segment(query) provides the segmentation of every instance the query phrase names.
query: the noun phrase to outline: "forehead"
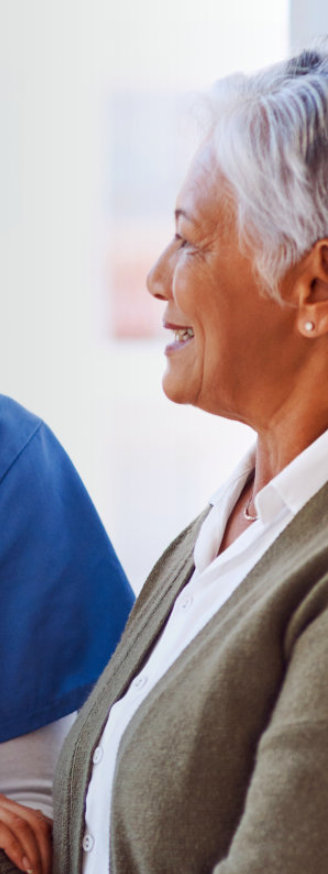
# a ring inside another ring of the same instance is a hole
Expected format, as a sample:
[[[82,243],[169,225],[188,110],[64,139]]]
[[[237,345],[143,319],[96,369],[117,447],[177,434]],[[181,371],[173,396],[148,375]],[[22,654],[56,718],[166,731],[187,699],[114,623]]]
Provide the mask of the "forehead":
[[[185,218],[190,219],[194,224],[216,225],[224,219],[224,225],[236,217],[235,204],[231,189],[219,167],[215,155],[214,148],[211,142],[206,142],[197,150],[177,198],[176,213],[182,212]]]

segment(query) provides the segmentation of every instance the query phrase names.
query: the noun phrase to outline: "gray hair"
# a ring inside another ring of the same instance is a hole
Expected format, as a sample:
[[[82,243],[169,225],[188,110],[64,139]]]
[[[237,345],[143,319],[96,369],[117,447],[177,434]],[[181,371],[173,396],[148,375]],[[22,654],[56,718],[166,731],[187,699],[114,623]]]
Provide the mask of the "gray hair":
[[[279,300],[279,281],[289,267],[297,262],[318,240],[328,236],[328,44],[326,40],[319,48],[304,51],[298,56],[273,66],[250,76],[235,74],[215,84],[211,98],[211,123],[210,136],[213,141],[218,165],[230,184],[238,205],[238,223],[241,246],[251,247],[255,260],[255,267],[267,293]]]

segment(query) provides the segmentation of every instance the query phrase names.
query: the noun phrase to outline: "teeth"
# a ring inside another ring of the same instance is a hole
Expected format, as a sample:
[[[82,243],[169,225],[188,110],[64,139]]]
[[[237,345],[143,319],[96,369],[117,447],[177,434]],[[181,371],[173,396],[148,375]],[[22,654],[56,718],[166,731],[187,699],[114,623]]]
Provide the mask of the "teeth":
[[[175,333],[175,340],[178,342],[184,342],[193,337],[194,335],[193,328],[190,327],[186,328],[176,329],[174,333]]]

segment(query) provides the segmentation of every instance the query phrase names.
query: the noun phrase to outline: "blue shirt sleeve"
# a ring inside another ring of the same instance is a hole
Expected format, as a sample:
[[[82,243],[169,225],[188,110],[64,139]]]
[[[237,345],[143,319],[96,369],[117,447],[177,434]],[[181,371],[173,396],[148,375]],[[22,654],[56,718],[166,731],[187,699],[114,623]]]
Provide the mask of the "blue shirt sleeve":
[[[10,399],[0,395],[0,584],[1,600],[0,623],[0,742],[36,729],[80,707],[106,664],[118,641],[133,603],[134,596],[116,554],[86,490],[72,463],[53,433],[43,422]]]

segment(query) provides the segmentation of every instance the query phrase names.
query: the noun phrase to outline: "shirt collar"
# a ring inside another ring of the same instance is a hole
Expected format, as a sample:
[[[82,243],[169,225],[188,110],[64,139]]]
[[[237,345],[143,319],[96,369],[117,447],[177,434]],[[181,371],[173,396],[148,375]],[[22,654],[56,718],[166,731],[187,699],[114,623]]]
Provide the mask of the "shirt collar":
[[[269,483],[259,493],[254,503],[262,513],[267,514],[267,504],[273,497],[276,502],[280,501],[280,506],[282,502],[295,516],[300,510],[324,484],[328,479],[328,430],[327,430],[296,457]]]
[[[239,462],[228,478],[211,497],[209,503],[215,506],[220,503],[227,492],[236,491],[238,485],[240,486],[239,490],[239,494],[253,470],[255,465],[255,456],[256,444],[254,444],[246,453]]]
[[[325,483],[328,479],[328,430],[327,430],[296,457],[275,477],[259,492],[255,499],[255,507],[259,517],[263,523],[269,522],[285,506],[294,516]],[[238,481],[240,485],[240,493],[254,467],[256,445],[253,445],[240,462],[227,481],[212,497],[210,501],[215,507],[222,499],[228,490],[235,491]]]

